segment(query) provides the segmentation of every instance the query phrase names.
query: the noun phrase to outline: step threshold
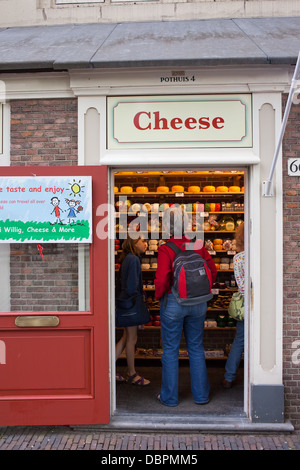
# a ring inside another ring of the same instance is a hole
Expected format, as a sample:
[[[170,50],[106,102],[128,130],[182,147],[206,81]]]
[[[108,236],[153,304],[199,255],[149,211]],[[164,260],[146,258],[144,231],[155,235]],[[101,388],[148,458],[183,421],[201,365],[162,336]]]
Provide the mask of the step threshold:
[[[160,432],[169,433],[180,432],[191,433],[195,432],[226,433],[243,433],[279,432],[294,432],[294,427],[289,421],[282,423],[259,423],[253,422],[245,416],[227,416],[207,415],[203,417],[180,414],[181,415],[165,414],[136,414],[122,413],[111,417],[109,424],[101,425],[83,425],[71,426],[76,430],[80,429],[87,430],[98,430],[130,432]]]

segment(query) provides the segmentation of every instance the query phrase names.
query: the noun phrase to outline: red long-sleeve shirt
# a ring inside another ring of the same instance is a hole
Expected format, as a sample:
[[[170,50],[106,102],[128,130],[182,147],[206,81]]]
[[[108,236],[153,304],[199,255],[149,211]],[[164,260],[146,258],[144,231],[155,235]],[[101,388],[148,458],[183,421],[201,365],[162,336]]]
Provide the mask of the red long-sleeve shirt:
[[[173,262],[176,255],[174,251],[169,247],[163,245],[158,249],[157,267],[156,274],[154,282],[155,286],[155,295],[156,299],[160,299],[167,292],[171,292],[171,287],[173,279]],[[196,243],[203,248],[193,250],[198,253],[202,256],[202,257],[207,263],[212,275],[212,282],[214,283],[216,279],[217,274],[217,270],[214,262],[206,249],[202,246],[203,244],[200,240]],[[180,239],[172,237],[169,241],[174,242],[180,249],[184,243],[189,243],[190,241],[187,237],[183,237]],[[185,245],[182,249],[185,250]]]

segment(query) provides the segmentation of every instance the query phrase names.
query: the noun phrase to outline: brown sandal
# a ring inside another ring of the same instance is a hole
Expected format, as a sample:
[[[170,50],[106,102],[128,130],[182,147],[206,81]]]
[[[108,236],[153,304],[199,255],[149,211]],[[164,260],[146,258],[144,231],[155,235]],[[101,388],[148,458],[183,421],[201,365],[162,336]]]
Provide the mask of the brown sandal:
[[[141,386],[146,386],[150,384],[150,381],[147,381],[147,383],[144,382],[148,379],[146,379],[138,374],[139,373],[136,373],[131,376],[127,376],[127,381],[129,384]],[[137,380],[134,380],[135,379]]]

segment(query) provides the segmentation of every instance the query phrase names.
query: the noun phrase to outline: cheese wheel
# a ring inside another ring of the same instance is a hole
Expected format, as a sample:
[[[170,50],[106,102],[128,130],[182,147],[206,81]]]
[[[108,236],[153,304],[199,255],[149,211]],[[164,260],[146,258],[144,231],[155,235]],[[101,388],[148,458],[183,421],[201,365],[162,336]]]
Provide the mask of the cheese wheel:
[[[213,244],[216,245],[222,245],[223,244],[223,240],[221,239],[214,239]]]
[[[139,203],[135,203],[131,206],[130,210],[133,212],[138,212],[141,208],[140,204]]]
[[[220,269],[220,264],[216,263],[215,262],[215,266],[217,270]]]
[[[192,193],[199,192],[200,192],[200,187],[198,186],[189,186],[188,188],[188,192]]]
[[[161,186],[157,187],[157,192],[160,192],[165,193],[169,192],[169,188],[166,186]]]
[[[118,187],[115,186],[114,189],[114,193],[117,193],[118,191]]]
[[[240,187],[236,186],[230,186],[229,188],[229,192],[240,192]]]
[[[129,193],[133,192],[133,188],[130,186],[123,186],[122,188],[121,186],[120,192],[125,193]]]
[[[140,186],[136,188],[136,192],[141,193],[147,193],[148,191],[148,187],[146,186]]]
[[[218,186],[216,189],[217,192],[228,192],[228,187],[226,186]]]
[[[180,185],[176,185],[172,186],[172,192],[184,192],[184,187]]]
[[[217,251],[222,251],[223,249],[223,245],[219,244],[214,244],[214,250]]]
[[[142,207],[143,211],[145,212],[149,211],[147,212],[151,211],[151,204],[149,203],[144,203]]]
[[[206,186],[203,188],[203,192],[215,192],[215,186]]]

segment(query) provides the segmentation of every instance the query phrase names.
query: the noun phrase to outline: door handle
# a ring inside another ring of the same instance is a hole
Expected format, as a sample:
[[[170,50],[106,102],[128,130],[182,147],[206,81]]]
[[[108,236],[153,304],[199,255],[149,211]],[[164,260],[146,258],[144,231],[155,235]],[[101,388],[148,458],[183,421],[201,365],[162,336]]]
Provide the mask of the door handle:
[[[15,325],[21,328],[38,327],[54,327],[59,325],[59,317],[55,316],[18,316],[15,320]]]

